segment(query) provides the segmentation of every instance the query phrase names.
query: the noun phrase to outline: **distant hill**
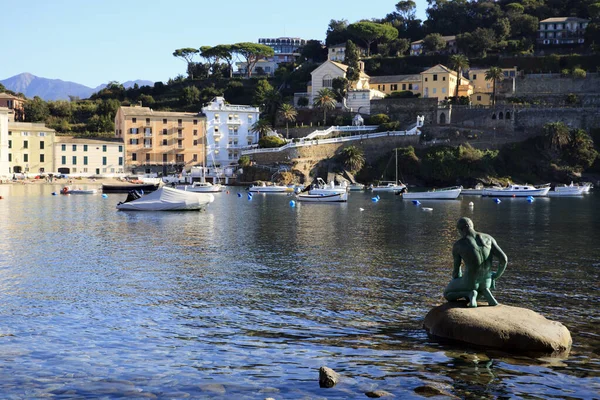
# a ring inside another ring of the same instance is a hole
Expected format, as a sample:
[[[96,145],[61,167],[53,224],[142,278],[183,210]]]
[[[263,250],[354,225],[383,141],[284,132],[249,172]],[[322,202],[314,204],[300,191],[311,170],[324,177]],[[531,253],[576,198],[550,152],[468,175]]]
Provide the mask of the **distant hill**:
[[[94,93],[102,89],[107,86],[106,83],[95,88],[91,88],[77,83],[55,79],[50,79],[38,77],[28,73],[22,73],[0,81],[6,88],[15,92],[25,94],[29,99],[38,96],[46,101],[53,100],[68,100],[70,96],[76,96],[82,99],[88,98]],[[143,80],[136,80],[123,83],[124,88],[133,87],[136,83],[140,86],[153,86],[154,82]]]

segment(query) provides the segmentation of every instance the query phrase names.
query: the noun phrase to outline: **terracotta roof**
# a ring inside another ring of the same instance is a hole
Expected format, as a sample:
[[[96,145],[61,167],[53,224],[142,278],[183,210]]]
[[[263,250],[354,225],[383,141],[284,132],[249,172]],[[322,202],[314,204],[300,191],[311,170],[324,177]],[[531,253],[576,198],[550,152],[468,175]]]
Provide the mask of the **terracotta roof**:
[[[540,21],[540,23],[546,23],[567,22],[589,22],[589,20],[576,17],[555,17],[551,18],[548,18],[544,20]]]
[[[452,70],[441,64],[437,64],[437,65],[426,70],[421,73],[450,73],[456,75],[456,72]]]
[[[345,72],[347,72],[348,66],[344,64],[330,60],[329,60],[325,62],[329,62],[333,64],[344,71]],[[364,77],[369,78],[369,75],[361,71],[360,74],[361,77]]]
[[[394,83],[399,82],[407,82],[405,81],[414,82],[421,81],[421,75],[393,75],[391,76],[372,76],[369,83],[374,84]]]
[[[75,138],[72,136],[55,136],[55,143],[65,143],[86,144],[91,145],[114,144],[122,144],[123,140],[119,138],[110,139],[102,138],[104,139],[94,138]]]
[[[204,116],[198,113],[180,112],[155,111],[148,107],[130,106],[124,106],[120,108],[125,116],[129,116],[160,117],[165,117],[200,118],[204,118]]]

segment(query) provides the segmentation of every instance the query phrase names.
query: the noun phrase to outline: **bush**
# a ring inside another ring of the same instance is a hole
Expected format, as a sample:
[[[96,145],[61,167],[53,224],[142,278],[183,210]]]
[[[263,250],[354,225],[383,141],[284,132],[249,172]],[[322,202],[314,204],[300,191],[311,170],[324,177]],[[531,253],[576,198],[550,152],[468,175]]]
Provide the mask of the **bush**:
[[[286,144],[285,140],[276,136],[265,136],[260,139],[258,143],[260,148],[273,148],[280,147]]]
[[[393,131],[397,131],[401,130],[400,127],[400,122],[398,121],[393,121],[395,122],[391,122],[380,124],[377,130],[379,132]]]
[[[574,78],[579,79],[581,79],[586,77],[586,71],[580,68],[574,68],[572,72],[573,79]]]
[[[239,166],[242,168],[247,168],[251,163],[249,156],[244,155],[243,157],[242,155],[238,161]]]
[[[382,114],[377,114],[369,117],[368,120],[368,124],[371,125],[379,125],[384,124],[390,122],[390,118],[388,115],[381,113]]]
[[[385,97],[387,98],[416,98],[420,97],[420,93],[414,94],[410,91],[402,91],[398,92],[393,92],[390,94]]]

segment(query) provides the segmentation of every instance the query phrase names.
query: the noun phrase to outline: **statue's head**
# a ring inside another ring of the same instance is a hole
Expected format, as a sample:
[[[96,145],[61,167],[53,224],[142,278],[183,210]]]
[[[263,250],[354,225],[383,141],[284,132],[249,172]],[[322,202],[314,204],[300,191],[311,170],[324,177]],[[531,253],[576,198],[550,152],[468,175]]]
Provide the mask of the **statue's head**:
[[[468,234],[469,232],[474,231],[474,227],[473,223],[471,219],[467,217],[463,217],[458,220],[457,225],[457,230],[464,236]]]

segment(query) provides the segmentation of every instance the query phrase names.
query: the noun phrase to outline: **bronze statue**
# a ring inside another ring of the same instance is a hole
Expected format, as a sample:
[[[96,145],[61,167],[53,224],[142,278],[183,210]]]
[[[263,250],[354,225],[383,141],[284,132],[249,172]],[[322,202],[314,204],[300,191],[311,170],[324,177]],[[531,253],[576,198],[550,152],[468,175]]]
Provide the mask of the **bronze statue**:
[[[479,233],[474,230],[473,222],[469,218],[463,217],[458,220],[457,229],[463,237],[454,243],[452,254],[454,260],[453,279],[444,290],[444,297],[449,301],[455,301],[465,297],[468,301],[468,307],[477,307],[477,300],[478,296],[485,298],[490,306],[496,306],[498,303],[489,289],[495,289],[495,281],[502,276],[507,265],[507,257],[492,236],[483,233]],[[494,255],[499,261],[497,272],[492,272],[492,263]],[[464,262],[464,274],[460,267]]]

